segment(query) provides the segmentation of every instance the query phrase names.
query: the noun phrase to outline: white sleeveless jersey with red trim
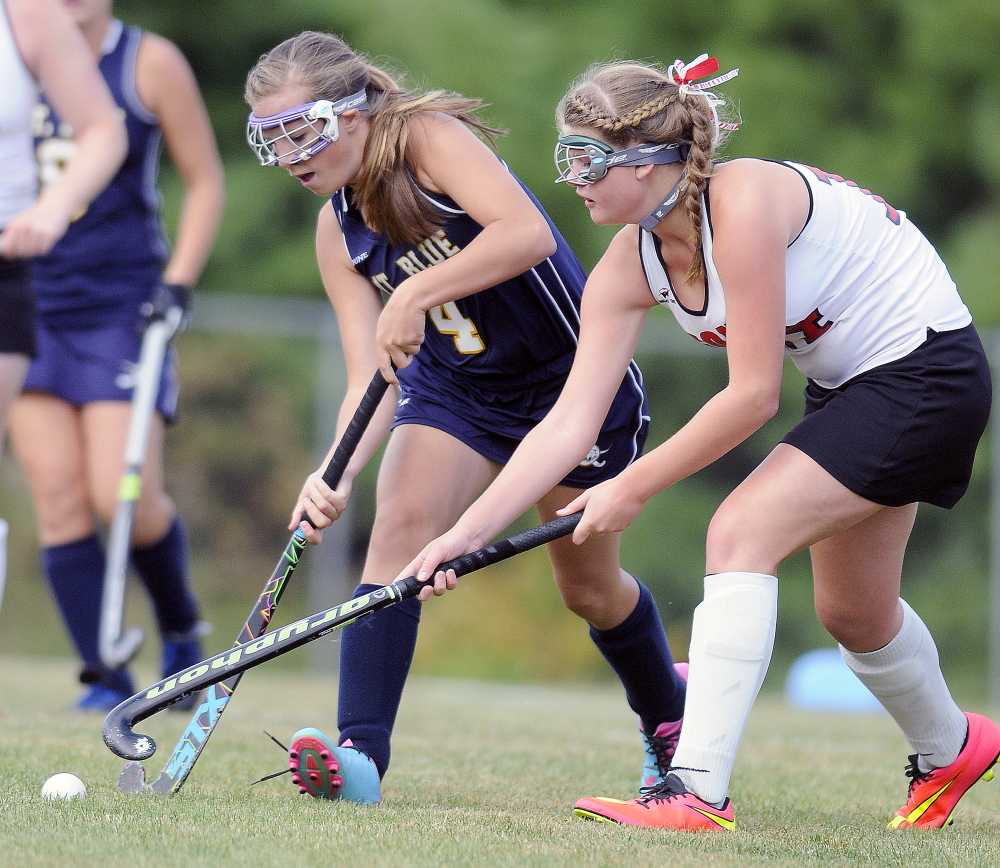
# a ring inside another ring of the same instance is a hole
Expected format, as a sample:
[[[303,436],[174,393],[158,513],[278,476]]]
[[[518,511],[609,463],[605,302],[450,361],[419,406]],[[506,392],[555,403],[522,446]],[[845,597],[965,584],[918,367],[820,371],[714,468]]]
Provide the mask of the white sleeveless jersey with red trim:
[[[0,81],[3,85],[0,91],[0,229],[6,226],[13,216],[29,206],[37,195],[37,175],[31,135],[31,117],[37,97],[37,85],[24,63],[13,35],[5,4],[0,1]]]
[[[810,212],[801,234],[788,246],[786,268],[786,348],[798,370],[824,388],[835,388],[861,372],[906,356],[927,338],[927,330],[948,331],[966,326],[973,320],[944,264],[929,241],[908,219],[878,196],[841,177],[797,163],[782,162],[802,175],[810,194]],[[703,200],[703,249],[707,272],[705,305],[701,311],[687,310],[676,298],[653,235],[640,229],[640,257],[654,300],[672,310],[680,325],[694,338],[709,345],[725,346],[726,310],[724,290],[712,256],[710,196]]]

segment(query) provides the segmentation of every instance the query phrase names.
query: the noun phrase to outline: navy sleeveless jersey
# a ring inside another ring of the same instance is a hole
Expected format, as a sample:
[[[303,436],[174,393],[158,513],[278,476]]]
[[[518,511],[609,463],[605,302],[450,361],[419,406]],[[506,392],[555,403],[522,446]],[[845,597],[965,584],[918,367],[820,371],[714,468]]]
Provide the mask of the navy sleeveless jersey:
[[[160,195],[155,185],[162,137],[155,116],[141,104],[135,88],[136,57],[142,30],[113,21],[99,67],[118,105],[124,112],[129,143],[126,161],[106,189],[96,197],[85,213],[71,224],[66,234],[48,255],[34,261],[33,276],[41,317],[54,325],[89,326],[136,317],[139,306],[147,299],[160,278],[170,250],[160,218]],[[42,96],[35,120],[36,151],[42,184],[60,171],[72,149],[71,134]]]
[[[471,377],[484,386],[500,391],[551,381],[552,377],[564,378],[571,365],[579,330],[579,309],[586,273],[550,219],[549,225],[558,244],[556,253],[533,268],[504,282],[428,311],[424,344],[412,363],[400,372],[401,381],[415,375],[420,367],[433,366],[436,375],[464,381]],[[442,228],[417,245],[394,245],[367,227],[352,202],[350,192],[345,188],[331,197],[354,267],[388,295],[407,277],[443,261],[459,252],[481,232],[483,228],[446,196],[423,191],[423,195],[443,214]],[[521,184],[540,212],[545,213],[535,197]]]

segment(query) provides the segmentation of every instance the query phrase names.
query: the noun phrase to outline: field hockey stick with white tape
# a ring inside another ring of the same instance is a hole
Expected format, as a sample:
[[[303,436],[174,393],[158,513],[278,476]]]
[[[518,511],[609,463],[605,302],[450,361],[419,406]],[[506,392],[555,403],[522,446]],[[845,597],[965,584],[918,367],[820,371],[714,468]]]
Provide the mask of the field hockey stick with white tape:
[[[147,450],[151,421],[155,408],[164,364],[171,341],[182,330],[186,313],[186,298],[170,294],[159,307],[150,306],[149,322],[144,333],[139,360],[132,374],[133,388],[130,419],[124,455],[124,472],[119,485],[118,502],[108,537],[107,556],[103,585],[99,635],[99,655],[103,665],[115,671],[126,664],[138,653],[144,638],[142,630],[136,626],[123,633],[124,610],[133,524],[141,489],[141,472]],[[80,679],[86,681],[95,680],[100,674],[85,671]]]
[[[152,737],[133,732],[133,726],[186,696],[227,679],[239,678],[247,669],[260,665],[396,603],[416,596],[433,578],[422,581],[410,576],[326,610],[267,633],[258,639],[235,646],[147,689],[126,700],[109,713],[103,725],[103,738],[110,750],[122,758],[140,761],[149,757],[157,750]],[[454,570],[459,576],[467,574],[565,536],[573,531],[583,514],[577,513],[558,518],[439,565],[438,570]]]
[[[139,762],[126,763],[119,776],[118,786],[119,792],[171,795],[180,789],[218,723],[244,671],[234,669],[213,680],[204,679],[199,687],[186,691],[185,696],[210,686],[174,749],[163,770],[151,783],[147,783],[145,770]],[[300,528],[296,528],[269,580],[254,605],[234,645],[234,649],[263,635],[308,542]],[[332,488],[336,488],[356,448],[388,388],[388,383],[380,372],[376,372],[350,422],[344,432],[323,474],[323,480]],[[145,754],[119,753],[122,757],[137,760],[153,755],[151,750]],[[180,698],[178,693],[165,703],[157,706],[157,711]],[[224,658],[236,651],[223,652]],[[301,521],[309,521],[304,513]]]

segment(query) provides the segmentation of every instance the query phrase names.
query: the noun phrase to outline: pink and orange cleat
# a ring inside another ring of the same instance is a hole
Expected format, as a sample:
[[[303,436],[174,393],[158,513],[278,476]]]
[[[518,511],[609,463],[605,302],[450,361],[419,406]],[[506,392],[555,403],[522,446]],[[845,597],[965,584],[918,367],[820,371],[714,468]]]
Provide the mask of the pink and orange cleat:
[[[964,794],[979,780],[991,781],[994,776],[993,767],[1000,758],[1000,728],[990,719],[982,715],[966,712],[969,728],[965,744],[955,761],[947,766],[923,773],[917,768],[917,755],[910,755],[906,773],[912,780],[909,786],[907,803],[898,810],[889,824],[889,828],[939,828],[951,823],[953,810]]]
[[[676,775],[669,774],[660,785],[645,792],[639,798],[626,801],[609,798],[597,797],[580,799],[574,806],[574,813],[580,818],[620,824],[691,831],[721,831],[734,829],[735,825],[732,805],[728,797],[721,808],[717,808],[684,789],[684,785]]]

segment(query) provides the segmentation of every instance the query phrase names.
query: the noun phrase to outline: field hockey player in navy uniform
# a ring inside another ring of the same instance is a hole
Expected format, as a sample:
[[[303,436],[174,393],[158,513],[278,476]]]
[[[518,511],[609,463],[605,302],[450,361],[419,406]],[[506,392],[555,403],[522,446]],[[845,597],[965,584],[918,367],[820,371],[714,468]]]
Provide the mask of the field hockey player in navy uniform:
[[[589,489],[561,512],[584,511],[573,537],[580,544],[626,529],[649,498],[716,460],[756,431],[777,411],[785,351],[808,380],[805,416],[721,505],[708,528],[705,594],[693,622],[684,728],[666,780],[635,799],[584,798],[574,808],[582,818],[673,829],[722,831],[736,824],[728,788],[739,741],[769,662],[775,632],[778,565],[794,552],[811,549],[816,612],[849,666],[896,720],[911,748],[907,800],[891,820],[890,828],[946,826],[959,799],[978,779],[989,779],[1000,750],[1000,728],[986,716],[961,711],[944,683],[933,639],[918,615],[899,597],[904,553],[920,501],[951,508],[965,491],[991,406],[990,370],[982,345],[942,260],[904,213],[843,177],[795,163],[747,159],[713,162],[727,124],[720,116],[724,102],[710,90],[736,73],[711,78],[719,64],[705,56],[667,69],[627,61],[597,66],[575,83],[558,107],[557,169],[600,225],[625,223],[588,279],[578,353],[562,394],[550,414],[529,434],[498,478],[449,533],[427,547],[400,575],[429,574],[437,564],[482,545],[579,458],[609,405],[651,307],[666,306],[693,338],[726,350],[729,382],[680,429],[613,479]],[[622,153],[671,150],[676,160],[657,166],[620,166]],[[435,593],[455,585],[454,574],[438,574]]]
[[[379,472],[376,516],[358,595],[390,582],[413,552],[447,528],[493,477],[531,427],[543,417],[559,393],[576,349],[583,270],[534,198],[480,138],[494,133],[473,114],[480,102],[444,92],[411,93],[332,35],[306,32],[286,41],[262,57],[248,77],[249,139],[263,164],[279,166],[317,195],[330,198],[317,219],[317,254],[323,281],[338,317],[348,370],[348,387],[339,418],[346,426],[376,368],[399,387],[399,397],[388,395],[335,492],[315,473],[309,478],[293,511],[293,530],[304,509],[317,529],[301,524],[311,543],[346,509],[354,478],[392,429]],[[290,746],[290,767],[300,791],[319,797],[378,803],[390,755],[390,737],[416,641],[421,602],[411,599],[343,630],[337,739],[310,727],[295,734]],[[567,606],[590,623],[590,634],[623,683],[629,703],[639,717],[647,749],[643,778],[659,782],[676,742],[685,686],[674,665],[655,603],[648,590],[620,567],[618,535],[608,535],[581,548],[563,540],[548,546],[556,582]],[[622,369],[609,410],[586,455],[532,501],[546,520],[586,488],[623,470],[640,454],[648,423],[640,373],[631,362]]]
[[[109,524],[116,507],[131,409],[132,383],[129,374],[138,359],[142,339],[144,306],[165,296],[184,300],[200,275],[218,228],[224,196],[221,165],[211,129],[193,74],[179,50],[166,39],[123,24],[112,16],[110,0],[76,0],[66,5],[86,39],[126,120],[130,150],[123,167],[48,256],[38,259],[33,268],[40,318],[38,354],[28,372],[23,393],[11,417],[12,440],[28,475],[36,505],[45,572],[84,669],[83,679],[92,683],[76,706],[82,710],[107,711],[135,692],[127,669],[109,670],[100,663],[98,639],[105,555],[96,520]],[[142,486],[132,533],[132,562],[150,596],[162,639],[162,668],[164,676],[201,660],[199,609],[188,580],[186,535],[175,505],[163,488],[162,443],[164,424],[174,416],[178,394],[173,359],[166,362],[142,473]],[[36,152],[42,184],[56,181],[75,145],[71,129],[44,100],[35,115]],[[163,232],[155,177],[163,140],[185,186],[173,251]]]

